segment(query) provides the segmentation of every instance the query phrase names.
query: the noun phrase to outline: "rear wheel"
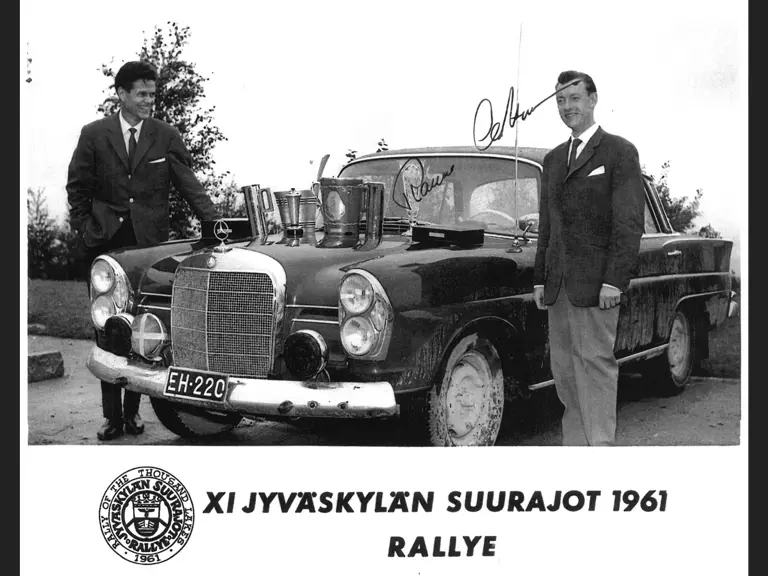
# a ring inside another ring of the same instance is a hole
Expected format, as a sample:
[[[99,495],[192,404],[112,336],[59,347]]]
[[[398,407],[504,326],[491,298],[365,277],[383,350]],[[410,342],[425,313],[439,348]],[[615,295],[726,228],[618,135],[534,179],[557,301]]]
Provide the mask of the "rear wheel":
[[[215,412],[197,407],[184,405],[160,398],[150,397],[150,401],[159,421],[169,430],[175,434],[185,438],[215,435],[230,430],[239,424],[242,418],[239,414],[233,413]]]
[[[660,393],[666,395],[676,395],[682,392],[685,388],[693,370],[695,358],[695,333],[693,317],[686,311],[679,309],[675,313],[670,332],[669,344],[665,354],[654,360],[656,364],[654,374],[657,378],[657,385]]]
[[[502,364],[497,349],[490,340],[479,334],[471,334],[461,339],[452,349],[443,362],[435,384],[427,394],[426,414],[429,443],[435,446],[489,446],[495,443],[501,426],[504,403],[504,389]]]

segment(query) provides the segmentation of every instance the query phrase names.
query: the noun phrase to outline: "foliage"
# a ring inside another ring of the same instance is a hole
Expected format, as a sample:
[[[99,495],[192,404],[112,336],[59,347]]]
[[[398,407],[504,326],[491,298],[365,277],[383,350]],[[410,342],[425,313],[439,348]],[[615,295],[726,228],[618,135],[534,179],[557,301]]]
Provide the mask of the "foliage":
[[[56,235],[56,222],[50,217],[45,198],[45,188],[34,189],[30,187],[27,190],[28,234],[28,276],[37,278],[42,276],[45,267],[50,260]]]
[[[377,148],[376,153],[379,153],[388,150],[388,146],[385,141],[383,137],[377,144]]]
[[[143,45],[138,53],[139,59],[151,61],[158,68],[154,117],[164,121],[178,129],[192,158],[192,168],[206,189],[222,189],[224,180],[229,173],[216,174],[212,153],[216,144],[227,139],[213,123],[212,117],[216,106],[205,109],[200,105],[205,95],[204,85],[209,79],[198,73],[194,64],[183,59],[182,53],[190,38],[189,27],[180,27],[174,22],[167,22],[166,30],[156,26],[150,38],[145,36]],[[199,224],[187,203],[174,188],[170,196],[170,239],[193,237],[199,233]],[[113,84],[105,91],[106,97],[98,107],[98,111],[108,117],[117,110],[119,102]],[[114,83],[115,72],[111,65],[103,64],[100,71]]]
[[[28,231],[28,277],[33,278],[45,278],[63,280],[84,277],[79,250],[79,240],[76,233],[68,227],[60,227],[54,219],[50,217],[45,198],[45,188],[32,189],[28,187],[27,191]]]
[[[348,158],[348,162],[349,162],[355,159],[357,155],[357,151],[352,149],[348,149],[348,152],[344,155]]]
[[[721,234],[716,230],[712,227],[710,223],[705,226],[701,227],[698,233],[699,237],[714,238],[721,238]]]
[[[699,208],[703,193],[703,189],[697,189],[694,198],[689,201],[688,196],[684,196],[672,198],[668,184],[668,175],[671,163],[667,161],[662,164],[661,171],[661,176],[656,180],[655,176],[650,176],[656,187],[659,197],[674,230],[683,233],[690,233],[695,227],[694,220],[702,214]],[[709,230],[712,234],[717,232],[709,226]]]
[[[243,218],[247,217],[247,213],[244,196],[233,180],[227,184],[213,189],[212,196],[213,200],[217,207],[220,215],[224,218]]]

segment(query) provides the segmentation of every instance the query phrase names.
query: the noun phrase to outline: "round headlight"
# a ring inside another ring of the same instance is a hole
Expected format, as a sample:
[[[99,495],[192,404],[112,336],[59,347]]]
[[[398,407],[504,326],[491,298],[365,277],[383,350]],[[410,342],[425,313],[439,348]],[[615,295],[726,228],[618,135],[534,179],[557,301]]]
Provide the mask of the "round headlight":
[[[370,313],[370,318],[372,322],[375,329],[380,332],[384,329],[386,323],[387,315],[386,309],[383,303],[379,300],[377,300],[372,309]]]
[[[351,274],[344,279],[340,287],[340,300],[345,309],[350,313],[355,314],[359,314],[367,310],[373,301],[374,293],[373,287],[369,281],[361,275],[357,274]]]
[[[102,295],[96,298],[93,302],[91,308],[91,312],[92,320],[97,329],[101,329],[104,327],[107,319],[116,313],[115,305],[111,298]]]
[[[91,269],[91,285],[97,293],[103,293],[108,291],[113,287],[115,280],[115,274],[111,265],[107,261],[98,259],[94,262]]]
[[[351,354],[360,356],[364,355],[370,351],[375,341],[375,335],[373,327],[367,319],[363,317],[352,317],[343,323],[341,330],[341,338],[344,348]]]
[[[138,315],[132,322],[131,346],[133,351],[145,358],[151,360],[157,359],[164,343],[166,340],[166,330],[161,320],[152,313]]]

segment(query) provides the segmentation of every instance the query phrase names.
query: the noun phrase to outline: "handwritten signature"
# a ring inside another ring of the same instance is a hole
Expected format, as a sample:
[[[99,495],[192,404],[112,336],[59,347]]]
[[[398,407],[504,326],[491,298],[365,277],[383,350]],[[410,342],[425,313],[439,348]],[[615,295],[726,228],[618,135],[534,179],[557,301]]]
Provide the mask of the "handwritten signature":
[[[473,124],[473,138],[475,146],[478,150],[486,150],[491,146],[493,142],[500,140],[503,136],[505,127],[508,121],[510,129],[514,127],[518,119],[524,121],[542,104],[563,90],[571,86],[576,85],[581,82],[581,79],[575,79],[560,88],[542,100],[534,106],[525,110],[521,114],[519,101],[517,102],[514,115],[508,120],[508,116],[513,107],[515,91],[514,87],[510,87],[503,120],[500,122],[494,122],[493,109],[492,103],[489,99],[485,98],[481,100],[476,109]],[[479,146],[477,136],[478,132],[477,127],[479,113],[484,104],[487,104],[490,122],[487,130],[479,142],[489,139],[488,145]]]
[[[393,202],[402,208],[410,211],[414,209],[408,195],[405,190],[405,182],[400,193],[400,195],[406,204],[402,204],[398,200],[397,187],[401,175],[407,167],[411,167],[417,170],[417,174],[418,184],[408,184],[410,191],[410,195],[416,203],[420,202],[435,188],[441,185],[447,177],[453,173],[454,169],[453,163],[449,170],[441,173],[432,178],[425,180],[425,173],[424,166],[419,158],[410,158],[405,162],[396,175],[393,187]]]

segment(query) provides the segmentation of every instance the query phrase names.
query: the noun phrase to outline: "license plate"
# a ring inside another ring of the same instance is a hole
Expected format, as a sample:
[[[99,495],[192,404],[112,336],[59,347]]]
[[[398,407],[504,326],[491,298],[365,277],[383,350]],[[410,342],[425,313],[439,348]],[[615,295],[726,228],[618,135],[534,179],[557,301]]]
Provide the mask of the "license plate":
[[[224,402],[228,385],[228,375],[176,367],[170,367],[164,392],[164,396],[188,398],[220,403]]]

